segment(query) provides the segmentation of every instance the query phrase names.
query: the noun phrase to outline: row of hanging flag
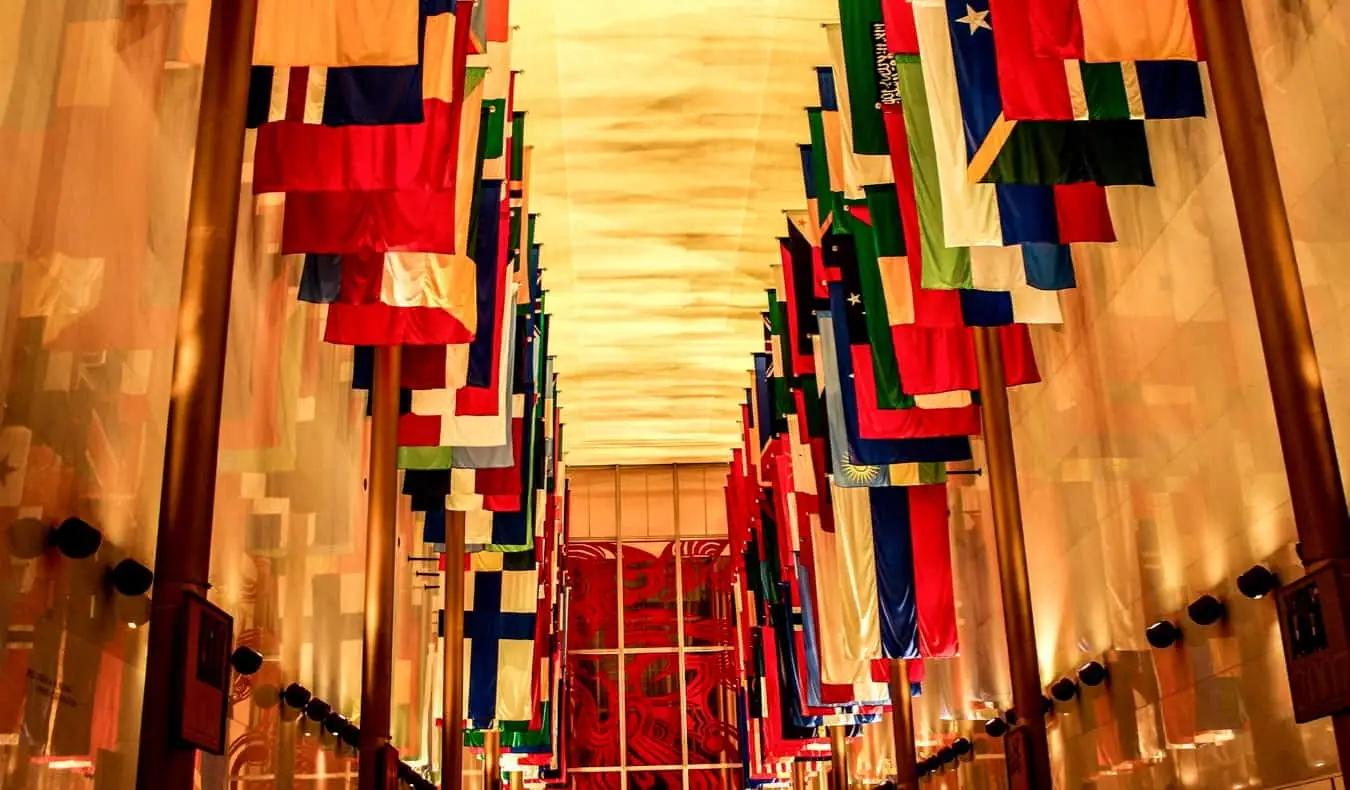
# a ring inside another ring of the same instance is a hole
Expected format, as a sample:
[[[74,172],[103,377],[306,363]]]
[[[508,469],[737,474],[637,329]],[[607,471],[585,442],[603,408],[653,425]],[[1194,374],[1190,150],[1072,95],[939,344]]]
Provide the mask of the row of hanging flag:
[[[920,693],[925,661],[958,654],[946,485],[949,465],[973,462],[972,439],[982,432],[972,327],[997,327],[1008,386],[1040,381],[1028,325],[1061,323],[1060,293],[1074,287],[1074,248],[1116,241],[1107,188],[1152,186],[1147,123],[1204,115],[1200,57],[1187,0],[840,0],[840,21],[823,25],[831,65],[817,68],[818,104],[806,110],[810,142],[800,147],[807,209],[788,212],[776,287],[768,292],[763,352],[757,353],[742,415],[743,444],[735,450],[727,484],[728,524],[737,566],[742,756],[751,784],[784,780],[789,760],[825,748],[822,726],[843,724],[857,734],[889,705],[889,659],[907,659],[911,693]]]
[[[293,4],[262,1],[260,6],[247,121],[256,131],[252,174],[255,193],[285,193],[281,252],[304,257],[298,298],[328,306],[324,338],[330,343],[355,347],[352,388],[367,391],[372,387],[374,347],[402,346],[397,449],[402,485],[426,543],[440,546],[442,573],[465,573],[464,647],[466,744],[481,748],[485,728],[502,730],[502,747],[519,763],[556,767],[563,611],[558,559],[566,528],[562,432],[536,232],[537,217],[528,210],[532,148],[526,144],[526,113],[517,109],[507,0],[378,0],[332,6],[323,19],[295,20]],[[422,695],[429,719],[438,717],[442,641],[426,648]],[[467,551],[463,567],[447,566],[444,550],[448,513],[463,513]]]

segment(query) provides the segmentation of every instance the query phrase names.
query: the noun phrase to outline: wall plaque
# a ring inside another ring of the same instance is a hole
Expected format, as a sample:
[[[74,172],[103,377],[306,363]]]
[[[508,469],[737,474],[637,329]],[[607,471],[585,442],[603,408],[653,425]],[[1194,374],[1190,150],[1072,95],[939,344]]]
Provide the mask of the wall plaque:
[[[1296,722],[1303,723],[1350,709],[1350,641],[1347,637],[1346,605],[1350,588],[1350,565],[1344,560],[1333,560],[1295,581],[1278,589],[1275,594]]]
[[[177,692],[178,711],[178,737],[183,743],[220,756],[225,753],[231,671],[229,660],[232,651],[233,621],[231,616],[201,596],[185,592],[182,606],[183,616],[179,636]]]

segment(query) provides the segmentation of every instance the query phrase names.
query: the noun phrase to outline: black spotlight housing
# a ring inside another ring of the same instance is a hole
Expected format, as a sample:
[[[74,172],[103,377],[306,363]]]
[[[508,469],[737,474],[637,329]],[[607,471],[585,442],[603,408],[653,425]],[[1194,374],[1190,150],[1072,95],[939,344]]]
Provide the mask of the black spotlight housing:
[[[240,675],[253,675],[261,669],[263,662],[263,656],[255,650],[246,646],[240,646],[235,649],[231,655],[230,660],[231,665]]]
[[[49,544],[49,527],[45,522],[34,518],[23,518],[13,522],[5,532],[10,555],[19,560],[31,560],[41,556]]]
[[[989,737],[996,738],[1000,738],[1007,733],[1009,726],[1002,718],[991,718],[984,723],[984,731]]]
[[[1008,725],[1016,725],[1018,721],[1018,715],[1015,708],[1009,708],[1004,714],[1004,719]]]
[[[1278,578],[1274,572],[1262,565],[1255,565],[1237,577],[1236,583],[1238,590],[1246,597],[1252,599],[1261,599],[1278,588],[1280,583]]]
[[[968,738],[960,737],[951,744],[952,749],[959,758],[970,754],[973,750],[973,744]]]
[[[1209,594],[1200,596],[1188,605],[1187,612],[1190,619],[1198,625],[1205,626],[1212,625],[1220,620],[1225,614],[1225,605],[1216,597]]]
[[[358,748],[360,744],[360,728],[354,724],[348,721],[343,727],[339,737],[345,744],[354,749]]]
[[[1078,668],[1077,673],[1080,683],[1085,686],[1094,687],[1098,686],[1106,680],[1108,675],[1108,671],[1105,665],[1097,661],[1089,661]]]
[[[292,683],[285,688],[281,695],[282,700],[288,707],[299,710],[305,708],[311,700],[312,696],[310,691],[304,687],[296,683]]]
[[[110,585],[119,593],[128,597],[134,597],[143,595],[149,591],[153,583],[154,574],[148,567],[130,558],[119,561],[109,572],[108,577]]]
[[[1172,647],[1180,640],[1182,635],[1180,630],[1175,624],[1168,620],[1159,620],[1146,628],[1146,638],[1150,645],[1157,649],[1166,649]]]
[[[329,714],[323,721],[323,729],[334,735],[340,735],[345,727],[349,723],[346,717],[335,711]]]
[[[955,762],[957,758],[956,752],[949,746],[940,748],[937,754],[937,758],[944,766]]]
[[[305,707],[305,715],[312,721],[317,722],[321,722],[328,717],[332,710],[331,706],[327,703],[320,699],[314,697]]]
[[[917,762],[916,767],[916,771],[919,778],[926,778],[931,772],[931,768],[927,760],[925,759]]]
[[[71,559],[84,559],[94,555],[102,545],[102,534],[98,529],[79,518],[67,518],[53,531],[49,538],[62,554]]]
[[[1073,680],[1067,677],[1063,677],[1054,682],[1050,688],[1050,693],[1054,700],[1067,703],[1074,699],[1078,692],[1078,684]]]

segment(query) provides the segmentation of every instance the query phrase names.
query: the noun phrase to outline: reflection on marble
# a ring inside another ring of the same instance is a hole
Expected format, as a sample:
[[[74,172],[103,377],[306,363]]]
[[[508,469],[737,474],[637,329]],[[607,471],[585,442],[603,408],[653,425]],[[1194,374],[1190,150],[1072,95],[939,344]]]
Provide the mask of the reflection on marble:
[[[1148,131],[1158,188],[1108,190],[1121,243],[1077,250],[1079,289],[1065,301],[1065,325],[1031,330],[1046,381],[1013,392],[1012,403],[1042,678],[1047,685],[1092,658],[1111,666],[1109,682],[1057,707],[1050,726],[1057,787],[1162,788],[1330,787],[1338,763],[1329,723],[1294,724],[1272,600],[1246,600],[1233,586],[1236,576],[1259,561],[1288,579],[1300,574],[1284,470],[1230,189],[1214,120],[1155,123]],[[1350,175],[1350,2],[1248,0],[1247,9],[1335,429],[1342,451],[1350,445],[1350,344],[1345,343],[1350,281],[1344,262],[1350,243],[1350,206],[1344,185]],[[921,732],[941,732],[947,719],[975,719],[978,703],[1011,704],[984,478],[952,492],[953,530],[963,657],[930,668],[930,677],[951,695],[918,707]],[[1229,616],[1212,627],[1186,621],[1185,605],[1205,592],[1226,600]],[[1168,651],[1151,650],[1142,636],[1145,626],[1164,617],[1181,624],[1185,640]],[[961,778],[984,783],[1005,769],[1000,759],[963,765]],[[995,746],[981,734],[981,750]]]

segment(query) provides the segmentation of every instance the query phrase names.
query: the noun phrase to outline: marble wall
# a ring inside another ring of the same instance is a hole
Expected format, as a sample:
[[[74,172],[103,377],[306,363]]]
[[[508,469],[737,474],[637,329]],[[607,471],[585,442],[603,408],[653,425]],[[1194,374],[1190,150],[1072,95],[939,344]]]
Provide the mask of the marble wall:
[[[1299,573],[1287,485],[1227,173],[1215,122],[1208,119],[1151,124],[1149,138],[1158,187],[1111,189],[1110,202],[1121,243],[1076,251],[1079,288],[1064,297],[1065,325],[1032,329],[1045,382],[1014,391],[1012,402],[1042,678],[1048,684],[1093,658],[1112,665],[1112,683],[1056,708],[1050,734],[1059,788],[1282,787],[1338,771],[1329,723],[1294,724],[1272,600],[1248,601],[1233,588],[1236,576],[1256,562],[1269,563],[1288,578]],[[1350,170],[1350,3],[1321,0],[1245,0],[1246,8],[1338,445],[1350,450],[1350,356],[1344,307],[1350,300],[1350,204],[1344,184]],[[1011,703],[984,477],[953,493],[953,539],[957,554],[963,659],[934,673],[937,690],[920,704],[921,728],[934,743]],[[1207,629],[1184,621],[1185,604],[1207,591],[1228,601],[1228,619]],[[1156,652],[1144,641],[1144,627],[1164,616],[1183,622],[1184,645]],[[1002,760],[979,760],[961,768],[964,782],[995,782]]]

